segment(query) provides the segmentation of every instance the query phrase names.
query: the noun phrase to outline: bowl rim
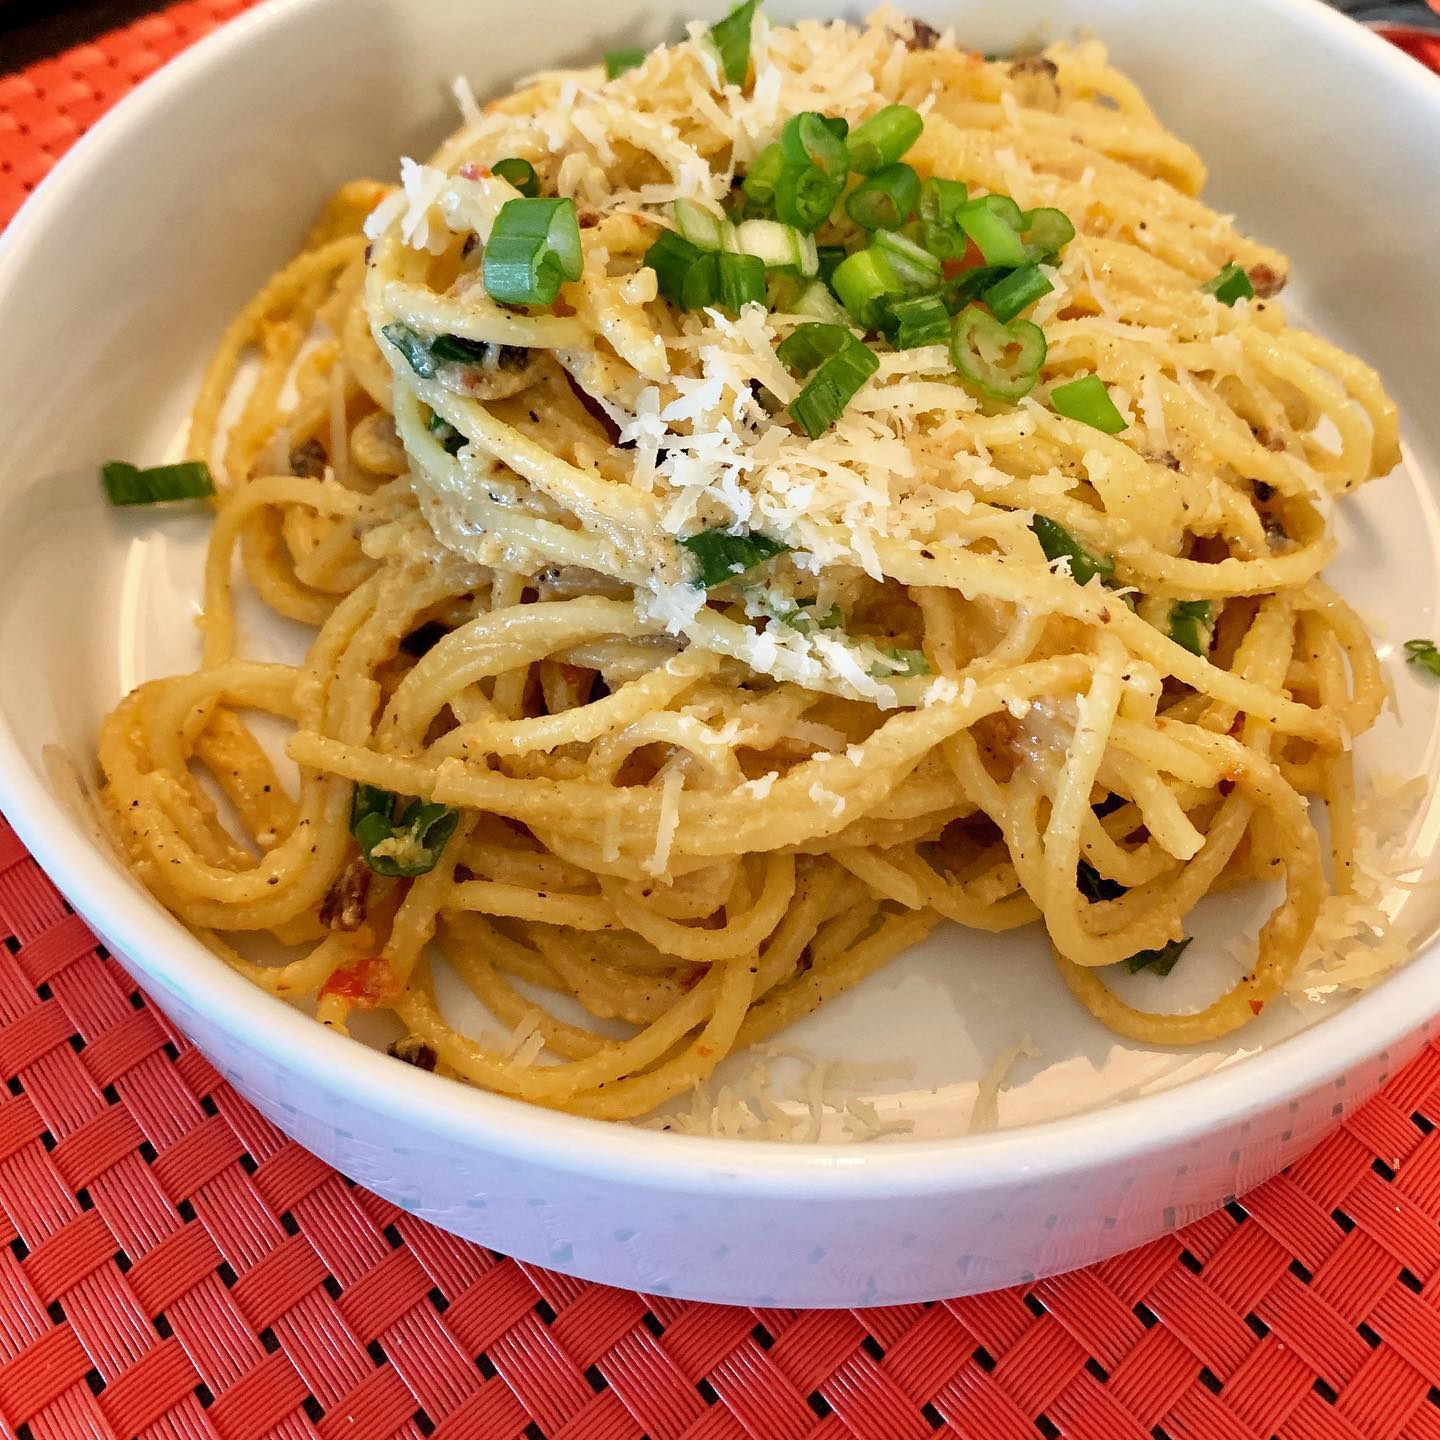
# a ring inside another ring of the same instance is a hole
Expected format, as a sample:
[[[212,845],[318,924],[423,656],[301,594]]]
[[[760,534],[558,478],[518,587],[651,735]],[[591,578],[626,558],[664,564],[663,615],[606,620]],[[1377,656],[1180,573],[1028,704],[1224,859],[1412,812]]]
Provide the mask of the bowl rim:
[[[156,901],[122,877],[30,767],[0,706],[0,811],[62,892],[85,900],[82,909],[146,980],[173,990],[181,981],[208,1016],[283,1072],[343,1074],[353,1103],[379,1116],[504,1155],[570,1172],[665,1190],[706,1189],[739,1197],[790,1194],[837,1200],[898,1193],[981,1192],[1045,1174],[1054,1176],[1122,1162],[1137,1154],[1171,1148],[1309,1093],[1402,1039],[1439,1008],[1425,961],[1435,950],[1428,945],[1373,990],[1273,1046],[1162,1092],[1008,1130],[936,1139],[888,1141],[880,1146],[763,1142],[663,1133],[554,1111],[425,1073],[330,1031],[222,964]],[[162,114],[169,100],[265,34],[308,12],[339,6],[341,0],[262,0],[163,65],[120,101],[69,149],[0,234],[0,303],[37,255],[50,212],[104,157]],[[1252,0],[1253,4],[1354,53],[1393,94],[1404,91],[1411,114],[1429,114],[1440,137],[1440,84],[1409,56],[1321,0]],[[17,501],[0,493],[0,517]]]

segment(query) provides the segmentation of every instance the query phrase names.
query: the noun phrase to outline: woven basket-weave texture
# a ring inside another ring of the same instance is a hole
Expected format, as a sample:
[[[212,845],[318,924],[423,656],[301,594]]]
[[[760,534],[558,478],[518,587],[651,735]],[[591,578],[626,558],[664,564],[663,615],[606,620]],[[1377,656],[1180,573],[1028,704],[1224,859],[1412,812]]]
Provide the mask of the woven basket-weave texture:
[[[1037,1440],[1440,1440],[1440,1045],[1432,1046],[1316,1151],[1259,1190],[1181,1233],[1095,1267],[1017,1290],[940,1303],[846,1313],[735,1309],[628,1294],[523,1265],[442,1233],[355,1186],[289,1141],[232,1092],[107,956],[0,819],[0,1440],[806,1440]],[[191,0],[0,82],[0,223],[104,108],[169,56],[244,7],[248,0]]]

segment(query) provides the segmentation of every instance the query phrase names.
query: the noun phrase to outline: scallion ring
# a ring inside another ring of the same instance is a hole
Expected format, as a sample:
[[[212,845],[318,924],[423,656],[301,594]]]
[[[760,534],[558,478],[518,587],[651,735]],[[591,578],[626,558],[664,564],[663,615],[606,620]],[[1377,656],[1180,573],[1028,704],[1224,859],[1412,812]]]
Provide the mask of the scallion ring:
[[[1036,384],[1046,353],[1046,339],[1039,327],[1026,320],[1016,320],[1007,325],[977,307],[971,306],[962,311],[952,322],[950,343],[952,363],[962,378],[983,396],[997,401],[1015,401],[1029,392]]]

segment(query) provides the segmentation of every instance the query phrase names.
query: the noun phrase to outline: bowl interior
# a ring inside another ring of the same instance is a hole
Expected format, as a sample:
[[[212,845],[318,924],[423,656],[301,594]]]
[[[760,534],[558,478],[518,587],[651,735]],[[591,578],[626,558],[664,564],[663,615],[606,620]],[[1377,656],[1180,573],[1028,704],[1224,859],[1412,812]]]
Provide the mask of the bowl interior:
[[[549,1],[481,27],[466,0],[346,0],[342,24],[339,0],[295,0],[262,9],[208,51],[187,57],[99,130],[17,225],[0,256],[0,328],[23,356],[0,395],[0,554],[6,580],[0,615],[0,724],[13,748],[0,796],[26,794],[11,818],[89,847],[83,821],[41,810],[70,791],[61,752],[85,781],[99,718],[134,683],[194,665],[204,517],[115,513],[101,503],[95,467],[106,458],[160,459],[175,451],[203,360],[231,312],[294,247],[323,195],[352,175],[394,176],[398,154],[424,155],[456,121],[447,82],[463,71],[483,98],[528,71],[675,34],[691,7]],[[1197,145],[1212,167],[1210,199],[1295,260],[1287,309],[1378,364],[1406,414],[1406,462],[1344,510],[1332,581],[1373,623],[1399,702],[1359,749],[1366,768],[1433,779],[1440,764],[1439,693],[1400,663],[1403,639],[1433,632],[1440,558],[1440,420],[1426,400],[1440,301],[1427,241],[1440,231],[1440,191],[1413,183],[1418,125],[1440,143],[1440,109],[1376,103],[1389,64],[1350,25],[1302,5],[1229,3],[1167,14],[1163,26],[1140,3],[1035,3],[1003,8],[961,3],[914,6],[979,49],[1004,49],[1034,35],[1093,27],[1175,130]],[[999,1106],[1002,1127],[1026,1126],[1183,1083],[1273,1048],[1348,1002],[1338,995],[1276,1006],[1233,1041],[1182,1053],[1120,1040],[1089,1019],[1064,992],[1039,932],[991,938],[949,927],[783,1037],[780,1048],[870,1067],[849,1077],[885,1118],[904,1117],[919,1138],[964,1135],[973,1126],[979,1082],[1002,1052],[1027,1040]],[[1235,942],[1253,934],[1268,905],[1258,891],[1206,902],[1194,927],[1200,939],[1169,981],[1135,976],[1125,988],[1143,1003],[1187,1007],[1239,972]],[[1434,890],[1396,889],[1389,903],[1418,944],[1440,925]],[[164,962],[201,991],[217,963],[173,925]],[[300,637],[252,607],[245,613],[249,654],[294,653]],[[1400,845],[1430,854],[1440,817],[1430,787],[1401,827]],[[1393,980],[1373,996],[1376,1027],[1394,1031],[1420,1016]],[[775,18],[825,14],[829,6],[771,2]],[[1284,123],[1305,94],[1325,94],[1299,127]],[[784,1059],[771,1067],[781,1093],[804,1075]],[[297,85],[291,57],[325,55]],[[475,1031],[498,1027],[474,1009],[464,1018]],[[737,1056],[721,1078],[740,1079],[748,1060]],[[1246,35],[1244,47],[1219,44],[1223,33]],[[133,955],[142,971],[162,957]]]

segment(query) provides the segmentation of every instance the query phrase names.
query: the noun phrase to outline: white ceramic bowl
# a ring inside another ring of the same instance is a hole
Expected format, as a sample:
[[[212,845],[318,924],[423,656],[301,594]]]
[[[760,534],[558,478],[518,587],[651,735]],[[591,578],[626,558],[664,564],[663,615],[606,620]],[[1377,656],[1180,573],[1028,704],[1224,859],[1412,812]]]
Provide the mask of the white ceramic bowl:
[[[639,1290],[764,1305],[876,1304],[975,1291],[1090,1262],[1181,1224],[1273,1173],[1375,1088],[1416,1047],[1440,996],[1440,957],[1428,954],[1348,1006],[1277,1012],[1233,1044],[1189,1055],[1128,1045],[1099,1030],[1063,995],[1034,935],[1006,943],[948,931],[809,1023],[800,1037],[815,1054],[914,1059],[915,1079],[876,1102],[915,1119],[919,1139],[855,1147],[700,1140],[572,1119],[441,1081],[332,1034],[228,972],[141,892],[93,839],[46,754],[56,744],[85,767],[99,717],[136,679],[192,664],[202,519],[118,516],[102,504],[94,467],[107,457],[155,458],[174,444],[203,357],[230,312],[295,245],[314,206],[333,185],[357,173],[393,176],[399,153],[423,154],[453,122],[447,81],[464,71],[483,96],[533,69],[675,35],[692,6],[542,0],[521,8],[454,0],[272,0],[164,68],[74,148],[0,241],[0,438],[0,806],[71,900],[234,1086],[284,1129],[355,1179],[440,1225],[525,1259]],[[1295,302],[1317,324],[1380,364],[1407,415],[1407,471],[1373,487],[1346,525],[1342,586],[1393,622],[1385,650],[1434,623],[1437,525],[1428,489],[1440,448],[1433,365],[1440,310],[1433,242],[1440,229],[1440,82],[1360,28],[1307,0],[1223,0],[1162,7],[1137,0],[1026,0],[1005,6],[942,0],[914,7],[985,51],[1090,25],[1213,167],[1212,197],[1296,260]],[[980,1075],[999,1048],[1029,1030],[1042,1054],[1018,1069],[995,1134],[964,1135]],[[1402,676],[1407,724],[1380,741],[1389,767],[1435,770],[1435,693]],[[777,19],[827,13],[826,4],[770,0]],[[1253,923],[1253,905],[1214,910],[1214,930]],[[1415,833],[1428,851],[1437,817],[1426,811]],[[1220,949],[1212,957],[1189,984],[1213,983]]]

